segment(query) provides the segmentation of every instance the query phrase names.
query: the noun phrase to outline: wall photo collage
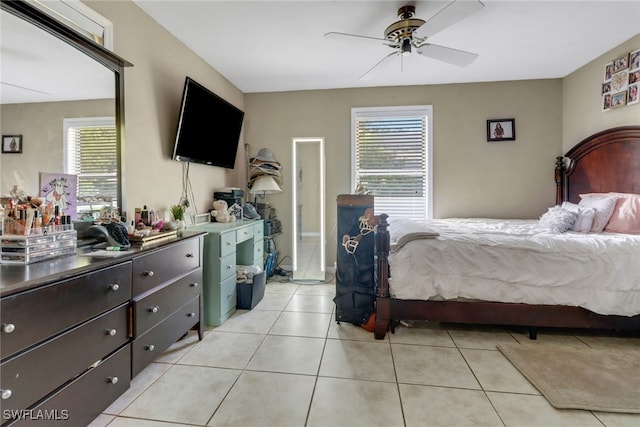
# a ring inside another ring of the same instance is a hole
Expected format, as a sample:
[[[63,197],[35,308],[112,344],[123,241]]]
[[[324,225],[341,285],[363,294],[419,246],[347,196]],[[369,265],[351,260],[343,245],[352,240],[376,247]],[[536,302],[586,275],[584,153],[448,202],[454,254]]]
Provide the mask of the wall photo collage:
[[[640,49],[634,51],[619,57],[605,65],[604,76],[604,80],[602,86],[602,105],[603,111],[608,111],[622,106],[634,104],[640,102]]]

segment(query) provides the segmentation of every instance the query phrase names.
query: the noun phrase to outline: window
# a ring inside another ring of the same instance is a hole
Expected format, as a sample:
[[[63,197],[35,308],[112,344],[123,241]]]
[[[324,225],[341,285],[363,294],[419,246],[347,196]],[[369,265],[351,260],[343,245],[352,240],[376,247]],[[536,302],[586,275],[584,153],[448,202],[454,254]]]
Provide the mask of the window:
[[[65,159],[65,173],[77,175],[77,189],[78,217],[91,216],[105,206],[118,207],[117,192],[118,185],[117,174],[117,144],[115,122],[113,117],[95,118],[64,119]]]
[[[432,106],[410,106],[408,107],[392,107],[352,108],[352,181],[355,187],[361,185],[375,196],[375,210],[376,214],[385,213],[392,217],[402,217],[421,220],[432,218],[432,169],[431,165],[432,129]]]

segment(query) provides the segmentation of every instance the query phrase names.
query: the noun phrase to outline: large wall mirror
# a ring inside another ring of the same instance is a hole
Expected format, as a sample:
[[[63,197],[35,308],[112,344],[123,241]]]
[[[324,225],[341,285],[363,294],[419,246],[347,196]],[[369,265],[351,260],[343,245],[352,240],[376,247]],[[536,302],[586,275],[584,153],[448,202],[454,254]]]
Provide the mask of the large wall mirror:
[[[123,117],[124,88],[123,71],[128,62],[58,22],[29,4],[21,1],[4,2],[0,3],[1,89],[1,123],[2,135],[20,135],[20,152],[3,152],[0,156],[0,193],[7,196],[15,184],[30,195],[40,195],[41,174],[82,173],[88,177],[83,182],[85,193],[69,206],[71,215],[99,211],[102,205],[114,206],[124,213],[125,203],[122,187],[123,182],[121,149],[124,124]],[[70,137],[68,125],[84,121],[100,119],[105,123],[99,136],[81,138],[93,138],[95,149],[105,150],[97,157],[110,158],[112,172],[108,177],[102,176],[92,182],[89,171],[70,172],[70,155],[64,141]],[[112,197],[103,197],[105,181],[112,193]],[[109,144],[100,140],[109,132]]]
[[[324,209],[325,189],[324,166],[324,138],[293,138],[293,169],[294,173],[293,192],[293,209],[294,215],[293,222],[293,264],[292,279],[302,281],[325,281],[325,233],[324,224],[325,220]]]

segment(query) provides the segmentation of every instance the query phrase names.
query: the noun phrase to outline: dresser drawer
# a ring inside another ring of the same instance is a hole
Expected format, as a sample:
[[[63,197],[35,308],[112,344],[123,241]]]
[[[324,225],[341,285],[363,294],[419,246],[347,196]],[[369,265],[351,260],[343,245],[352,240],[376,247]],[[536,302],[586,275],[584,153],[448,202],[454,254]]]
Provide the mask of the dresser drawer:
[[[25,413],[26,417],[13,424],[12,427],[20,427],[33,426],[37,427],[48,426],[87,426],[106,408],[130,387],[130,367],[131,353],[130,346],[128,345],[104,360],[99,365],[80,376],[68,385],[39,404],[31,411]],[[39,414],[46,414],[52,419],[34,419]]]
[[[11,397],[2,401],[2,409],[25,409],[71,379],[90,366],[128,341],[128,304],[123,305],[88,322],[64,333],[1,364],[0,369],[0,389],[11,390]]]
[[[179,276],[200,267],[200,254],[199,239],[190,239],[142,256],[133,260],[133,297],[137,296],[177,276]]]
[[[253,226],[247,226],[236,230],[236,243],[240,243],[250,239],[253,237]]]
[[[236,294],[237,290],[236,285],[236,278],[237,277],[233,276],[221,283],[220,304],[220,312],[222,317],[230,311],[235,309],[236,305]]]
[[[131,300],[131,263],[127,262],[67,280],[3,298],[0,302],[0,316],[2,324],[13,324],[14,330],[10,333],[2,332],[1,354],[3,359],[35,344],[49,337],[81,323],[96,315]]]
[[[262,259],[263,257],[264,250],[263,243],[261,242],[254,244],[254,259]]]
[[[186,332],[200,321],[200,298],[196,297],[191,301],[132,342],[132,357],[131,376],[134,377],[148,365],[165,350],[174,343]]]
[[[236,277],[236,253],[231,254],[226,256],[220,259],[220,265],[219,276],[213,279],[220,282],[225,280],[230,277]]]
[[[253,225],[253,233],[254,241],[257,242],[262,241],[264,237],[264,225],[263,221],[259,221],[258,223]]]
[[[133,301],[134,329],[134,337],[139,336],[182,306],[200,294],[202,286],[202,269],[200,268],[177,280],[152,293],[147,294],[141,298]]]
[[[213,256],[217,258],[218,257],[224,257],[236,251],[236,232],[229,232],[227,233],[220,234],[219,239],[219,246],[215,248]]]

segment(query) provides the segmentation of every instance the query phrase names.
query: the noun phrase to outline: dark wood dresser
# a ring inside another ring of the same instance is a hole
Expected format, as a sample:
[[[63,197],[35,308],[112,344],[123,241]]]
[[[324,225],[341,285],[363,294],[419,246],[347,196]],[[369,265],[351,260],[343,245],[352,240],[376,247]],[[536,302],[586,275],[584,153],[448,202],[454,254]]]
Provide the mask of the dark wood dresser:
[[[107,259],[81,255],[64,257],[26,266],[0,265],[0,320],[0,401],[2,426],[54,425],[87,425],[125,391],[129,388],[130,380],[166,349],[191,329],[196,329],[202,339],[202,256],[203,234],[194,232],[145,250],[132,250],[117,257]]]

